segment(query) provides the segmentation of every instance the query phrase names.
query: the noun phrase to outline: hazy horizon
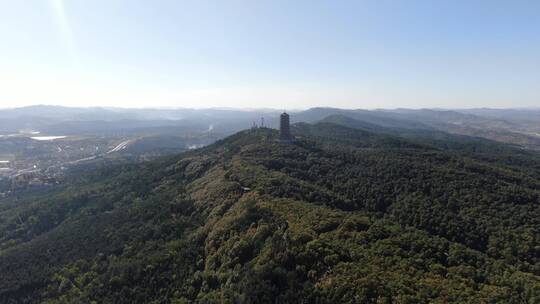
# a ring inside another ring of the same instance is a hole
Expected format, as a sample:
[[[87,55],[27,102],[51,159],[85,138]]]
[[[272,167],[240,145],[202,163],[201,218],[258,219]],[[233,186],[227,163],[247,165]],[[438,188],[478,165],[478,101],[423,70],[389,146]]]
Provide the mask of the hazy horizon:
[[[76,106],[52,104],[31,104],[12,107],[5,107],[0,105],[0,110],[12,110],[24,108],[39,107],[59,107],[77,109],[94,109],[127,110],[198,110],[232,110],[249,112],[250,111],[280,111],[293,112],[304,111],[316,108],[333,108],[343,110],[367,110],[371,111],[382,110],[397,110],[401,109],[414,110],[433,110],[450,111],[483,109],[498,110],[526,110],[530,109],[535,110],[540,110],[540,106],[510,107],[439,107],[414,107],[362,108],[349,108],[326,106],[319,106],[315,105],[311,107],[303,108],[288,108],[282,109],[265,107],[261,108],[255,107],[250,108],[246,107],[193,107],[171,106],[142,106],[138,107],[120,106]]]
[[[252,108],[305,109],[318,106],[354,109],[401,108],[526,108],[540,105],[540,32],[539,3],[524,1],[503,2],[495,1],[408,1],[392,2],[370,1],[345,1],[337,3],[321,1],[224,2],[174,1],[94,1],[33,0],[29,1],[0,1],[0,17],[5,25],[0,28],[0,82],[3,88],[0,92],[0,108],[46,104],[77,107],[88,106],[135,108],[162,107],[201,108]]]
[[[0,267],[0,303],[129,303],[540,303],[540,0],[339,0],[0,0]]]

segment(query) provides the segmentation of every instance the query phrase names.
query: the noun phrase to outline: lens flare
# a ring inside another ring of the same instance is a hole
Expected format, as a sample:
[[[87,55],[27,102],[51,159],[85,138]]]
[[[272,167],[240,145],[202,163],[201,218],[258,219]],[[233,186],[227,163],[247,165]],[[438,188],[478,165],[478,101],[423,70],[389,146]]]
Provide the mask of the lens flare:
[[[68,19],[65,8],[63,0],[49,0],[54,13],[55,21],[59,29],[60,34],[70,56],[76,66],[79,66],[80,63],[77,49],[74,38],[73,32]]]

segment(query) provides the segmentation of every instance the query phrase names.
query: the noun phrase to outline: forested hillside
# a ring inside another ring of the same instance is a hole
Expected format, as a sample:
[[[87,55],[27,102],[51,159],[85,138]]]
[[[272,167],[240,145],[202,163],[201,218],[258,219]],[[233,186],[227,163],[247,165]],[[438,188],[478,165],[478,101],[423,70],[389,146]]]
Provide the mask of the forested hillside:
[[[261,128],[238,133],[207,147],[175,156],[141,164],[84,168],[72,173],[65,184],[47,192],[32,192],[0,199],[0,303],[540,303],[540,156],[535,153],[488,141],[440,134],[403,134],[362,125],[334,121],[314,124],[295,124],[292,130],[297,139],[294,143],[281,143],[275,130]]]

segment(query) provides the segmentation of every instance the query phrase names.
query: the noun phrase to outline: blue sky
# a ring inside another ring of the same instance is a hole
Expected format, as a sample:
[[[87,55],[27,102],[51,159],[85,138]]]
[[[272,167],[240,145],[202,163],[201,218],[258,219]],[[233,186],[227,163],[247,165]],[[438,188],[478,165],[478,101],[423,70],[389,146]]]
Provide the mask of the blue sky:
[[[305,108],[313,106],[331,106],[348,108],[445,107],[523,107],[540,105],[540,1],[361,1],[201,1],[161,0],[149,1],[127,0],[0,0],[0,107],[8,107],[35,104],[54,104],[74,106],[167,107],[240,107]]]

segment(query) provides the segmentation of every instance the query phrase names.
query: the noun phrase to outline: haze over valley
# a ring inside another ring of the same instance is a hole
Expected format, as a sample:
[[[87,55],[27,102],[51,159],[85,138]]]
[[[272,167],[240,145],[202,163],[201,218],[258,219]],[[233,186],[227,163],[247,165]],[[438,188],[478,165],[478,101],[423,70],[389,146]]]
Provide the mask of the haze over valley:
[[[303,303],[406,304],[451,303],[540,304],[540,2],[521,0],[512,1],[416,0],[309,1],[75,0],[0,1],[0,300],[0,304],[118,304]]]
[[[257,110],[227,109],[165,109],[77,108],[54,106],[32,106],[28,107],[1,110],[0,141],[2,145],[0,153],[0,177],[5,185],[17,185],[12,187],[5,186],[1,194],[5,195],[22,187],[46,187],[61,181],[65,171],[72,167],[98,162],[146,161],[162,156],[202,147],[247,128],[261,127],[278,128],[280,110],[271,109]],[[359,127],[380,133],[397,135],[418,139],[432,136],[439,137],[462,135],[462,139],[472,141],[478,138],[505,143],[521,149],[540,150],[540,109],[459,109],[453,110],[431,109],[410,109],[350,110],[334,108],[312,108],[301,111],[291,111],[293,123],[305,122],[309,123],[328,122],[354,128]]]

